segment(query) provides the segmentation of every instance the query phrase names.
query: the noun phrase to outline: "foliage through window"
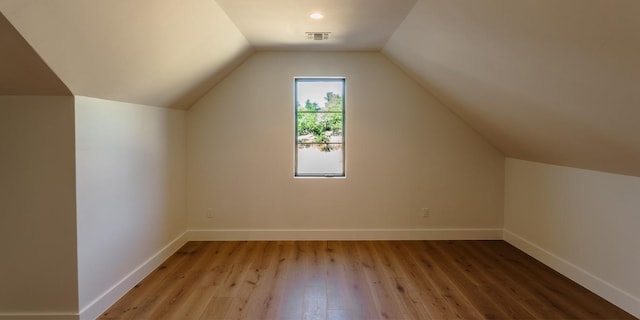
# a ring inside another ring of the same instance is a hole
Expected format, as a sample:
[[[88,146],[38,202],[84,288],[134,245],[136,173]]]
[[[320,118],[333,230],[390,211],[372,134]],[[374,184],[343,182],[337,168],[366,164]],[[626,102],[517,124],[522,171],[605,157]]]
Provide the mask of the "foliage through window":
[[[295,176],[341,177],[345,175],[344,165],[345,151],[344,145],[345,83],[345,78],[296,78],[295,81],[296,159]]]

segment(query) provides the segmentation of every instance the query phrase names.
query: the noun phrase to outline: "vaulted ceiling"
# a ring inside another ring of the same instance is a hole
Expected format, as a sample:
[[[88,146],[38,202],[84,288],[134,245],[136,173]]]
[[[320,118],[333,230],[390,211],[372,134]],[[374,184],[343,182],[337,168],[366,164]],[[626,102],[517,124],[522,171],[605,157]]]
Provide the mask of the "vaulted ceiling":
[[[528,160],[640,176],[640,40],[640,0],[481,0],[420,0],[383,49],[383,53],[399,64],[429,91],[478,131],[508,156]]]
[[[380,51],[414,6],[417,0],[278,0],[216,0],[255,49],[263,50],[287,50]],[[306,32],[317,33],[329,32],[329,39],[322,41],[309,41],[305,36]],[[325,16],[320,21],[310,18],[311,13],[320,13]]]
[[[31,47],[27,42],[6,19],[1,13],[0,15],[0,94],[7,95],[71,95],[71,92],[57,76]]]
[[[87,96],[164,107],[187,108],[253,51],[246,39],[214,0],[120,0],[98,1],[74,0],[0,0],[0,11],[75,95]]]
[[[135,0],[88,1],[84,0],[0,0],[0,95],[78,95],[164,107],[186,109],[256,50],[348,50],[381,51],[506,155],[522,159],[630,175],[640,176],[640,96],[640,3],[636,0],[324,0]],[[305,39],[307,32],[330,32],[330,40],[318,41]],[[318,11],[326,16],[320,22],[310,19],[309,14]]]

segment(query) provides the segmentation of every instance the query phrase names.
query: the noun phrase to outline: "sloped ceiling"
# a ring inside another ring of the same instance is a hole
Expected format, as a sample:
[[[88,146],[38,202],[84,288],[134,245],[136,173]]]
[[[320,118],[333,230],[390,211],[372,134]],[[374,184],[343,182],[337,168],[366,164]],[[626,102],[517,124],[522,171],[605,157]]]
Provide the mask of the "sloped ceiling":
[[[235,66],[243,61],[251,52],[249,43],[214,0],[144,0],[126,1],[120,0],[98,1],[74,0],[0,0],[0,10],[27,41],[74,94],[162,107],[187,108]]]
[[[379,51],[411,10],[417,0],[324,0],[320,1],[272,0],[216,0],[248,40],[255,49],[262,50],[290,50]],[[329,32],[329,39],[320,41],[306,39],[306,32]],[[318,21],[309,17],[311,13],[319,13],[325,16]]]
[[[0,84],[5,92],[65,92],[65,84],[72,94],[165,107],[187,108],[255,50],[380,50],[509,157],[629,175],[640,176],[640,90],[640,0],[405,0],[397,1],[379,0],[303,1],[281,0],[115,0],[103,1],[69,0],[0,0],[0,11],[7,19],[0,19],[0,34],[7,51],[0,52]],[[310,44],[301,38],[301,31],[332,32],[333,41]],[[316,10],[325,13],[325,20],[309,21],[309,13]],[[62,80],[63,85],[49,72],[48,67]]]
[[[0,15],[0,95],[72,95],[69,90],[7,20],[1,13]]]
[[[520,0],[420,0],[383,49],[384,53],[417,79],[422,85],[458,114],[508,156],[533,161],[639,176],[640,170],[640,0]]]

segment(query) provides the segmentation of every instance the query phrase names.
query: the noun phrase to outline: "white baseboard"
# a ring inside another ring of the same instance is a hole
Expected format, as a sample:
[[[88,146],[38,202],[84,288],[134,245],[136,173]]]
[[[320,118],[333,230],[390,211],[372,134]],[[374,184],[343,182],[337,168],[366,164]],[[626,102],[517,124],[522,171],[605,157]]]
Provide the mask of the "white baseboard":
[[[95,319],[99,316],[131,289],[165,261],[189,240],[186,232],[177,237],[130,273],[109,289],[100,296],[87,305],[81,308],[79,319],[84,320]]]
[[[268,240],[502,240],[502,229],[495,229],[246,229],[196,230],[189,230],[188,234],[191,241],[238,241],[247,240],[251,241]]]
[[[188,241],[248,241],[271,240],[500,240],[504,240],[562,274],[635,316],[640,318],[640,299],[535,244],[510,231],[496,228],[478,229],[451,228],[447,229],[255,229],[189,230],[176,238],[99,297],[86,306],[77,314],[14,313],[10,314],[0,314],[0,319],[33,320],[74,320],[95,319],[181,247]]]
[[[74,320],[94,319],[99,316],[151,272],[159,266],[188,241],[248,241],[271,240],[504,240],[543,263],[640,319],[640,299],[560,257],[506,229],[493,228],[479,229],[450,228],[448,229],[257,229],[189,230],[177,237],[95,300],[82,308],[79,314],[67,313],[0,313],[0,320]]]
[[[529,241],[512,232],[505,229],[503,235],[504,240],[553,269],[581,285],[619,307],[636,317],[640,318],[640,298],[634,296],[627,292],[616,287],[610,283],[590,273],[576,265]]]
[[[78,320],[80,315],[72,313],[0,313],[0,320],[61,320]]]

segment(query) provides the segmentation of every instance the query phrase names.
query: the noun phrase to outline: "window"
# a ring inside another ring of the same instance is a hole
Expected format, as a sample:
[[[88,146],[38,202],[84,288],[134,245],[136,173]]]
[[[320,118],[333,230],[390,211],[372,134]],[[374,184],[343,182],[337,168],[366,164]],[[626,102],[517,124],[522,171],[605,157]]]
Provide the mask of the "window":
[[[345,150],[344,129],[345,107],[345,78],[295,78],[295,177],[345,177]]]

